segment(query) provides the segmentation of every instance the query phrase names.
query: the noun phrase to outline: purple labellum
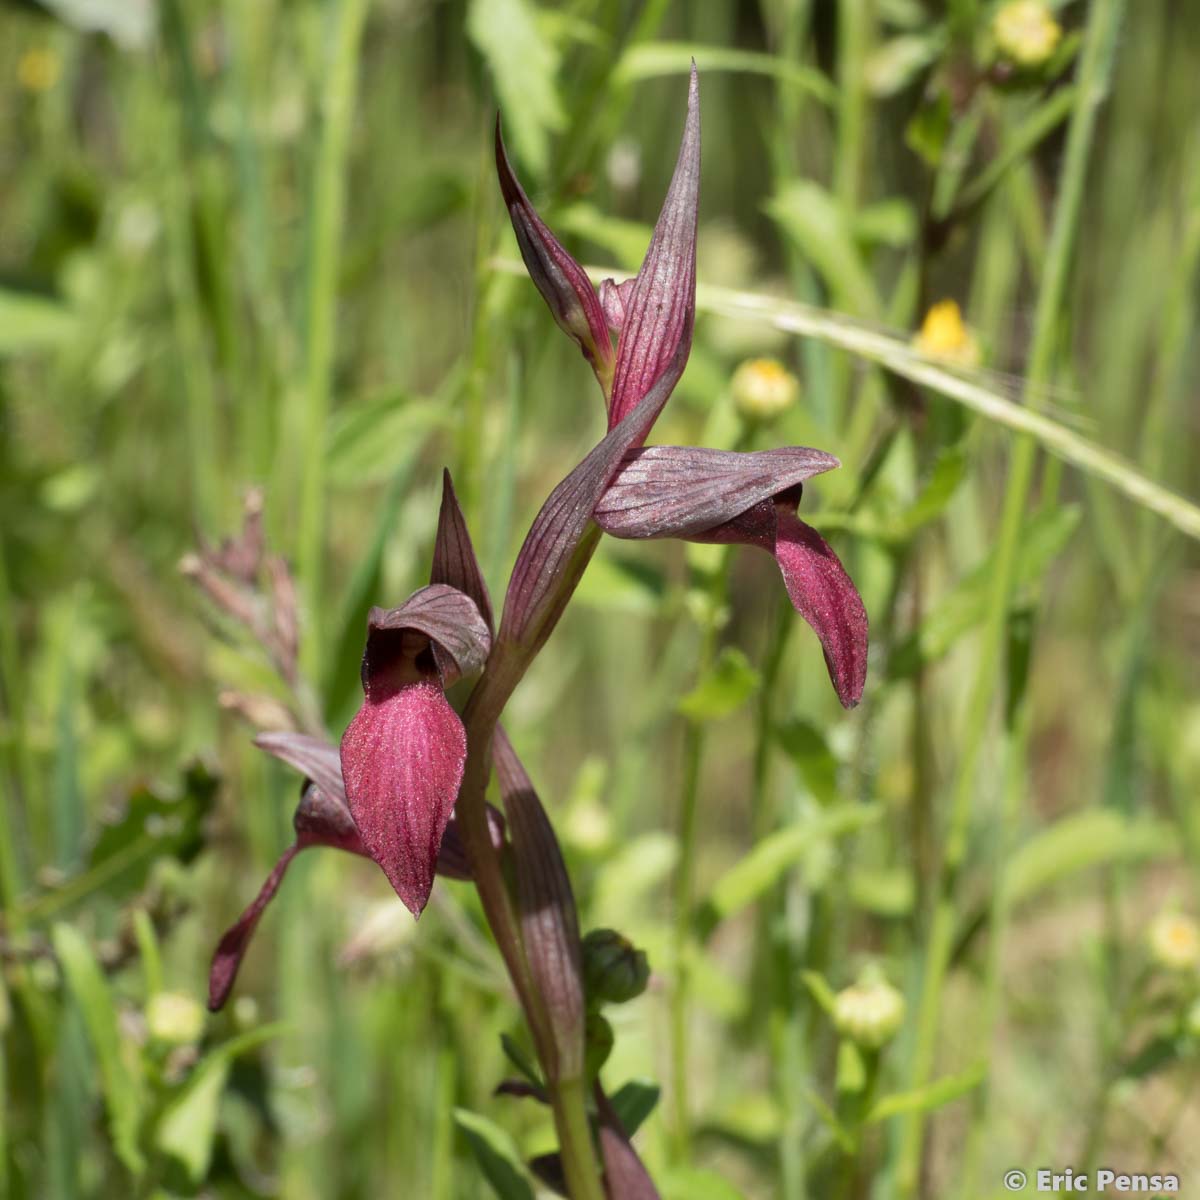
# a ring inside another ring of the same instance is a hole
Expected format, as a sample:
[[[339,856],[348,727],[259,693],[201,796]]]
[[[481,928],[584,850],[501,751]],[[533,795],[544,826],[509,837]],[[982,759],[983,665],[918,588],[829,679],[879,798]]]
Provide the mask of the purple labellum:
[[[614,355],[607,324],[594,288],[583,269],[565,249],[538,215],[511,168],[501,134],[500,121],[497,117],[495,136],[495,155],[501,189],[526,268],[559,326],[575,340],[595,371],[607,399],[612,378]]]
[[[868,643],[868,621],[861,597],[835,553],[818,532],[798,519],[796,513],[799,489],[760,503],[744,514],[690,540],[713,543],[751,545],[765,549],[775,557],[794,608],[816,632],[820,640],[830,677],[842,705],[850,709],[861,701],[866,678]]]
[[[819,635],[832,682],[843,705],[851,708],[861,700],[866,675],[868,622],[861,598],[836,555],[820,535],[795,516],[802,482],[839,464],[834,457],[814,449],[793,447],[748,454],[699,448],[658,446],[631,451],[594,512],[596,522],[608,533],[619,538],[640,539],[675,537],[701,542],[758,546],[775,557],[794,607]]]
[[[466,736],[460,719],[446,700],[439,682],[433,678],[420,678],[393,688],[389,682],[368,684],[366,700],[344,734],[341,745],[342,766],[351,813],[371,857],[382,868],[402,901],[418,917],[424,908],[432,888],[439,848],[461,784],[466,754]]]

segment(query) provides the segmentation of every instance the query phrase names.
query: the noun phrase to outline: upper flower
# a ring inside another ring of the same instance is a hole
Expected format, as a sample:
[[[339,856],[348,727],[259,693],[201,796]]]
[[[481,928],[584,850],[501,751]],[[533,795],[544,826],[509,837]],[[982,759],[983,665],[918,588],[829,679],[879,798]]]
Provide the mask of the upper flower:
[[[590,520],[614,536],[629,538],[683,537],[690,540],[755,545],[773,553],[793,604],[819,635],[830,674],[841,703],[850,708],[862,697],[867,661],[867,617],[854,585],[826,541],[795,516],[803,481],[840,464],[831,455],[801,447],[749,454],[679,447],[643,447],[645,439],[681,374],[691,346],[695,312],[696,246],[700,152],[699,81],[693,64],[684,132],[675,171],[638,277],[620,284],[605,279],[597,292],[584,272],[536,213],[512,171],[497,126],[496,153],[501,187],[528,271],[561,327],[574,338],[595,370],[608,404],[609,433],[555,490],[536,519],[518,558],[506,599],[499,640],[520,643],[528,656],[545,640],[587,560],[579,551]],[[618,334],[615,356],[607,330]]]

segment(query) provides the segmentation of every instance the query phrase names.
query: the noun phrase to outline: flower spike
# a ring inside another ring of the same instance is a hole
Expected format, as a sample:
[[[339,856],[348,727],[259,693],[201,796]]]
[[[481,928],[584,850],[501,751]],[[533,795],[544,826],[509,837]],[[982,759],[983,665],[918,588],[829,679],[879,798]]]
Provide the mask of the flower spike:
[[[495,132],[495,154],[500,186],[526,268],[559,326],[575,340],[596,374],[607,401],[613,377],[614,353],[605,317],[594,288],[583,269],[564,248],[538,214],[512,170],[502,138],[500,119],[498,115]]]
[[[440,847],[461,783],[466,755],[466,735],[461,720],[446,700],[443,689],[448,680],[482,666],[491,647],[490,633],[473,600],[453,587],[436,583],[420,590],[396,610],[372,609],[362,670],[365,700],[341,740],[341,764],[350,810],[367,849],[407,907],[419,917],[431,891]]]

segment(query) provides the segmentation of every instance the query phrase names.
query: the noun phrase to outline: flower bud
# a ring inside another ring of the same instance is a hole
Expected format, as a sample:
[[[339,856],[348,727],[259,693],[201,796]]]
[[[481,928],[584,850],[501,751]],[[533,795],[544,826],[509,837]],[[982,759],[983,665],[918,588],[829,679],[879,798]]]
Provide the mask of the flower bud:
[[[1021,67],[1030,68],[1041,66],[1051,57],[1061,40],[1062,31],[1044,0],[1012,0],[1000,8],[994,17],[992,29],[997,48],[1002,56]]]
[[[595,1079],[610,1055],[614,1044],[614,1034],[611,1024],[600,1014],[593,1010],[587,1013],[585,1031],[585,1071],[588,1079]]]
[[[891,1039],[901,1026],[905,1013],[905,999],[901,993],[882,978],[864,979],[838,993],[835,998],[834,1023],[838,1031],[864,1048],[878,1049]]]
[[[794,405],[799,397],[800,387],[797,377],[776,359],[758,358],[744,361],[733,374],[731,389],[735,406],[744,420],[755,422],[769,422]]]
[[[964,321],[958,304],[953,300],[943,300],[933,305],[927,313],[920,330],[913,341],[914,348],[921,354],[966,367],[973,367],[979,364],[981,357],[978,341]]]
[[[1200,929],[1192,918],[1184,914],[1173,912],[1161,912],[1151,923],[1148,933],[1151,956],[1157,965],[1171,971],[1195,971],[1200,965]]]
[[[150,1035],[157,1042],[172,1045],[188,1045],[197,1042],[203,1034],[205,1019],[203,1007],[191,996],[176,992],[157,992],[149,998],[145,1011],[146,1024]]]
[[[612,928],[591,930],[584,938],[582,944],[585,991],[589,1004],[621,1003],[634,999],[645,990],[650,975],[646,954]]]

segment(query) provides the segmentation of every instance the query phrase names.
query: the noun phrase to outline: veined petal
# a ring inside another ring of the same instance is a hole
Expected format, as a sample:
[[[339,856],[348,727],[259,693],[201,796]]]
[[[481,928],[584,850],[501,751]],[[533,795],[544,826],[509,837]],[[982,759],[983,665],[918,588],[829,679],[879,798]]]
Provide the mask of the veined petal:
[[[615,426],[644,398],[683,346],[684,362],[690,349],[695,317],[696,239],[700,173],[700,125],[698,76],[693,62],[690,81],[687,116],[675,170],[645,258],[632,290],[618,294],[621,321],[609,414],[610,429]],[[610,293],[610,309],[616,310]]]
[[[263,912],[276,893],[292,860],[302,847],[294,843],[283,853],[255,898],[220,940],[210,966],[208,1006],[213,1013],[223,1007],[232,989],[244,955]]]
[[[710,543],[752,545],[766,550],[775,557],[794,608],[815,631],[820,639],[830,677],[843,707],[852,708],[860,702],[865,684],[868,650],[868,621],[861,597],[833,550],[818,532],[798,519],[796,512],[800,492],[798,488],[758,503],[737,517],[702,534],[692,535],[691,540]]]
[[[777,526],[774,553],[794,607],[818,634],[830,676],[842,704],[847,708],[856,706],[862,697],[867,668],[868,619],[859,593],[835,553],[817,531],[798,519],[794,510],[782,503],[776,503]]]
[[[528,656],[535,653],[549,635],[587,564],[576,555],[595,509],[618,470],[625,455],[644,440],[682,373],[690,346],[680,342],[673,357],[650,390],[622,420],[552,492],[535,519],[519,553],[506,594],[499,636],[501,641],[522,643]]]
[[[291,731],[262,733],[255,737],[254,744],[292,767],[310,780],[329,796],[345,800],[338,747],[323,739]]]
[[[494,618],[489,592],[476,556],[465,519],[455,493],[449,470],[443,470],[443,491],[434,548],[430,584],[447,584],[473,600],[489,630],[494,630]]]
[[[511,168],[504,145],[498,116],[495,134],[495,154],[500,185],[522,256],[529,273],[559,326],[575,340],[595,371],[607,399],[613,372],[614,356],[610,334],[596,292],[583,269],[559,242],[537,213]]]
[[[371,660],[389,661],[393,658],[399,641],[407,633],[421,634],[431,642],[438,669],[447,685],[459,677],[481,669],[491,649],[490,631],[474,600],[456,587],[437,582],[420,589],[399,607],[387,610],[377,607],[371,609],[368,619],[368,638],[363,665],[364,688],[376,667]]]
[[[431,890],[440,847],[461,783],[466,755],[466,735],[462,724],[435,679],[423,678],[395,687],[370,691],[340,742],[342,770],[351,812],[368,852],[385,873],[404,904],[419,917]]]
[[[501,726],[497,726],[493,742],[494,764],[509,825],[522,940],[538,993],[542,997],[553,1035],[557,1062],[544,1064],[551,1079],[576,1077],[583,1071],[585,1010],[582,976],[582,954],[575,900],[554,830],[526,772]]]
[[[621,538],[689,537],[729,521],[761,501],[840,465],[835,457],[817,449],[791,447],[746,453],[697,447],[654,446],[631,450],[595,510],[594,519],[608,534]]]

